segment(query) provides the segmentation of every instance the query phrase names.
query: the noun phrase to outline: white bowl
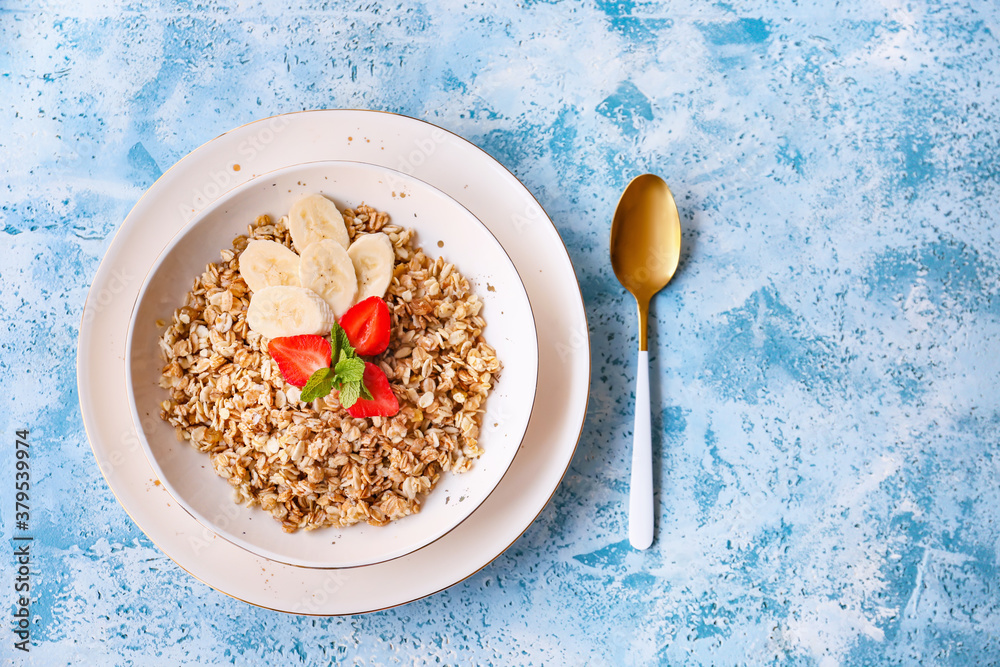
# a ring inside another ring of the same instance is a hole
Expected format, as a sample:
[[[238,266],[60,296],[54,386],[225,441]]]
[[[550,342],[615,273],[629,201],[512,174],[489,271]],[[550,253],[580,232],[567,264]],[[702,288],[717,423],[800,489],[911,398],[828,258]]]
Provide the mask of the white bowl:
[[[189,536],[193,544],[220,536],[260,556],[287,564],[319,568],[353,567],[385,561],[410,553],[441,537],[470,516],[497,486],[514,458],[526,430],[535,397],[538,363],[538,347],[533,315],[522,281],[502,246],[482,223],[460,204],[432,186],[394,170],[359,162],[329,161],[300,164],[260,176],[227,193],[188,224],[163,251],[140,289],[128,331],[126,376],[134,423],[150,464],[171,496],[206,528],[203,534]],[[232,486],[214,472],[209,456],[176,439],[173,427],[159,418],[160,404],[168,395],[158,384],[163,362],[159,349],[157,320],[170,321],[173,311],[181,306],[193,281],[259,215],[267,212],[276,221],[297,198],[313,192],[322,192],[342,208],[366,203],[389,214],[393,223],[416,230],[417,242],[430,257],[442,255],[465,275],[484,304],[485,336],[505,367],[486,404],[479,444],[484,451],[471,470],[463,474],[444,473],[433,491],[424,497],[421,512],[378,528],[364,524],[284,534],[279,523],[258,507],[247,508],[234,502]]]

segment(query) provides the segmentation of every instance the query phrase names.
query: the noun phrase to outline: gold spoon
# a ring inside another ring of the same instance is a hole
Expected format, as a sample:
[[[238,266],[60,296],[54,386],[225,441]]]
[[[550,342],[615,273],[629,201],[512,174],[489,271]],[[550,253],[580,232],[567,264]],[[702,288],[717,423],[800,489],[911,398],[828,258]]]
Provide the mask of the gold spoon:
[[[639,352],[635,404],[635,419],[630,488],[629,517],[629,541],[635,549],[646,549],[652,544],[654,523],[647,337],[647,322],[650,298],[672,280],[678,264],[681,244],[680,221],[674,198],[667,184],[655,174],[644,174],[633,179],[623,193],[615,211],[611,229],[610,250],[612,267],[618,280],[637,300],[639,319]]]

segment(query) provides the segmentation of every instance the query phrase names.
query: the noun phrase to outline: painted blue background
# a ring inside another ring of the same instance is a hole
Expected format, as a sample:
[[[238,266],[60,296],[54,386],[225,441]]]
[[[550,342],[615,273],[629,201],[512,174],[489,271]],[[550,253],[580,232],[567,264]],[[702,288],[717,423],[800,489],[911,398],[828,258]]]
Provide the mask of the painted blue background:
[[[38,566],[32,664],[516,664],[1000,665],[1000,237],[1000,6],[990,0],[960,3],[847,0],[820,8],[793,0],[621,2],[423,3],[73,2],[0,0],[0,386],[4,449],[0,501],[4,545],[13,526],[11,435],[17,426],[33,429]],[[484,147],[520,177],[553,217],[575,261],[590,318],[594,373],[587,425],[568,476],[543,514],[510,550],[479,574],[446,592],[398,609],[344,620],[299,618],[248,607],[195,582],[155,548],[120,509],[96,467],[81,425],[73,363],[82,304],[101,257],[131,206],[165,169],[207,139],[258,117],[319,106],[385,109],[431,120]],[[635,337],[634,306],[614,279],[606,259],[609,222],[619,193],[632,175],[655,170],[671,183],[682,211],[685,248],[679,277],[655,302],[653,366],[658,496],[658,539],[649,552],[632,552],[624,539]],[[0,558],[0,608],[13,603],[11,558]],[[0,626],[0,656],[21,663],[6,621]]]

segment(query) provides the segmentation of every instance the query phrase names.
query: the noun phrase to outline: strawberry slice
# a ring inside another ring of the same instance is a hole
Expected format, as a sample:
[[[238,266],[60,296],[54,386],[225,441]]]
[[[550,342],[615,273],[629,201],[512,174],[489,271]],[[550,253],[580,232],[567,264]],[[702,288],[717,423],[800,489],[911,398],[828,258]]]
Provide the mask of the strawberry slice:
[[[347,410],[353,417],[362,418],[376,416],[392,416],[398,413],[400,407],[397,399],[393,393],[388,380],[381,368],[371,362],[366,362],[363,378],[363,382],[373,397],[371,400],[361,397]]]
[[[268,352],[278,365],[282,375],[288,383],[300,388],[305,386],[311,375],[321,368],[329,367],[331,363],[331,345],[327,339],[318,335],[298,335],[287,337],[278,337],[271,340],[268,346]]]
[[[389,344],[391,319],[389,310],[384,300],[377,296],[372,296],[352,306],[341,318],[339,323],[347,335],[348,339],[358,355],[369,356],[378,355],[385,351]]]

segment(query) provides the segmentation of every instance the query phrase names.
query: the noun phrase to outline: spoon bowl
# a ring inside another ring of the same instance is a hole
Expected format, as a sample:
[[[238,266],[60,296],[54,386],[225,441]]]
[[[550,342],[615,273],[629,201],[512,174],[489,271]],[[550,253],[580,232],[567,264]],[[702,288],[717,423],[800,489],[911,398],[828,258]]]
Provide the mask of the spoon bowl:
[[[650,298],[670,283],[679,262],[681,239],[679,214],[671,191],[661,178],[652,174],[644,174],[633,179],[622,194],[614,215],[611,229],[610,248],[611,264],[618,281],[636,298],[639,320],[639,354],[636,391],[635,420],[630,490],[629,539],[635,549],[649,548],[653,538],[653,504],[651,438],[648,371],[647,325]]]
[[[615,212],[611,230],[610,250],[612,267],[620,283],[636,298],[640,313],[640,350],[646,350],[645,312],[652,296],[666,286],[673,277],[679,262],[681,243],[679,214],[670,189],[660,177],[652,174],[644,174],[633,179],[623,193]]]

